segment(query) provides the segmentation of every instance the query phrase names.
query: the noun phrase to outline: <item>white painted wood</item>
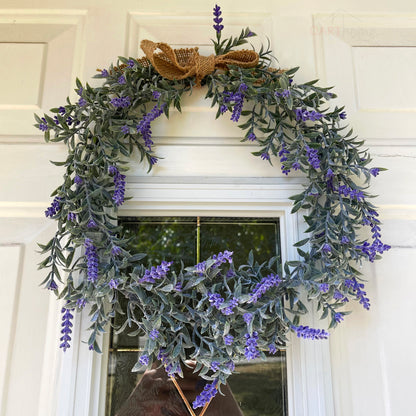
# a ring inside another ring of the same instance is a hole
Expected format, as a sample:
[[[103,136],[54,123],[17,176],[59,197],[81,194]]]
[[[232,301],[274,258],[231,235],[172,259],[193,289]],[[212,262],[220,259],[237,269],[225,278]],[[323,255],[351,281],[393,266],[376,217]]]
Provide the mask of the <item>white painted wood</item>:
[[[363,268],[372,305],[370,313],[356,305],[347,305],[355,311],[331,337],[330,343],[293,343],[289,351],[289,416],[322,415],[353,416],[364,415],[409,416],[414,414],[412,388],[416,366],[412,349],[416,342],[412,294],[415,290],[413,274],[416,245],[416,151],[414,87],[416,8],[413,0],[372,0],[306,1],[222,0],[226,30],[249,26],[264,40],[267,36],[282,67],[301,66],[297,79],[304,81],[320,77],[322,85],[335,85],[339,103],[344,104],[355,132],[366,139],[374,158],[374,165],[390,168],[373,181],[372,191],[380,195],[375,201],[380,207],[384,239],[394,247],[380,263]],[[44,241],[53,234],[54,225],[42,216],[50,201],[49,194],[60,182],[60,169],[50,165],[48,160],[63,160],[65,149],[59,145],[45,145],[38,131],[33,128],[33,113],[63,103],[67,95],[76,98],[73,91],[75,76],[88,82],[97,68],[107,66],[122,54],[138,55],[139,41],[145,37],[178,45],[200,46],[202,53],[208,53],[209,38],[213,35],[209,22],[211,5],[204,2],[122,1],[74,0],[64,5],[52,0],[2,0],[0,7],[0,54],[3,64],[0,76],[0,244],[20,248],[19,264],[7,256],[12,271],[20,276],[20,290],[12,321],[13,339],[4,331],[0,332],[0,345],[8,349],[6,380],[3,369],[2,416],[38,415],[43,416],[103,416],[106,358],[93,356],[81,341],[85,315],[78,321],[73,348],[64,355],[58,349],[60,305],[37,286],[44,276],[37,269],[36,241]],[[189,215],[202,212],[207,215],[280,215],[285,259],[297,256],[290,244],[302,233],[302,218],[292,219],[286,197],[300,185],[301,180],[281,177],[279,168],[273,169],[250,155],[252,147],[239,143],[239,129],[226,118],[214,122],[214,114],[200,92],[186,99],[183,114],[172,113],[171,121],[158,120],[155,130],[158,154],[164,156],[149,177],[133,164],[128,178],[129,190],[135,195],[122,212],[126,214],[151,213]],[[24,67],[19,53],[26,55],[28,68]],[[12,287],[18,288],[19,280],[10,279]],[[310,325],[321,326],[312,316]]]
[[[4,415],[7,399],[10,374],[10,361],[13,351],[15,338],[16,314],[18,303],[20,287],[22,248],[20,245],[10,246],[4,246],[0,245],[0,284],[2,288],[0,292],[0,326],[3,334],[4,342],[0,342],[0,415]]]
[[[0,57],[3,62],[7,62],[0,73],[2,96],[0,103],[0,114],[1,134],[9,136],[34,134],[38,133],[33,126],[34,122],[33,113],[41,113],[47,111],[66,95],[74,96],[72,92],[76,74],[80,72],[82,67],[84,11],[76,10],[43,12],[39,10],[14,10],[0,9]]]
[[[356,130],[364,137],[379,138],[414,138],[414,131],[408,127],[416,122],[416,105],[414,99],[414,75],[411,69],[416,64],[416,17],[409,15],[398,16],[384,15],[366,15],[358,13],[340,12],[336,16],[329,14],[314,14],[315,47],[316,51],[318,76],[326,85],[336,85],[336,93],[343,91],[341,103],[346,105],[346,110],[350,115]]]

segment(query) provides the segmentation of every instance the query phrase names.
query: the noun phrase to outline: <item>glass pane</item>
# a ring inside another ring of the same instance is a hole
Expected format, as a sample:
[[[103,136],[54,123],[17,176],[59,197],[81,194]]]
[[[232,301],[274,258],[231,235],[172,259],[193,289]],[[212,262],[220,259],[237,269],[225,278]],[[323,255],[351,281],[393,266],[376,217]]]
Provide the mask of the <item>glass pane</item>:
[[[233,219],[209,217],[207,218],[201,218],[201,260],[219,252],[226,250],[230,250],[234,252],[233,259],[236,266],[246,264],[250,250],[253,250],[255,260],[261,263],[279,254],[278,233],[279,222],[275,219],[239,218]]]
[[[252,249],[256,261],[261,263],[276,255],[280,260],[279,219],[200,217],[200,261],[221,251],[228,250],[234,251],[234,262],[236,266],[247,263],[249,252]],[[131,237],[130,250],[136,253],[142,252],[149,254],[145,264],[154,265],[164,260],[173,261],[177,272],[180,267],[180,258],[187,265],[197,264],[197,218],[179,217],[171,218],[147,217],[145,218],[126,218],[121,220],[128,236]],[[237,366],[238,374],[231,376],[229,384],[236,399],[245,416],[283,416],[287,414],[286,405],[286,368],[285,353],[281,351],[280,355],[271,357],[265,362],[246,362]],[[118,335],[111,333],[108,374],[106,416],[115,416],[117,411],[128,398],[141,378],[141,373],[130,373],[135,363],[145,340],[123,334]],[[124,317],[116,315],[115,324],[124,323]],[[278,261],[278,269],[282,262]]]
[[[107,390],[111,393],[110,397],[107,397],[107,405],[106,414],[109,416],[115,415],[117,410],[124,404],[139,381],[143,373],[132,373],[131,370],[135,364],[138,358],[138,352],[124,352],[111,352],[109,359],[108,371]]]
[[[126,231],[126,236],[132,238],[130,245],[130,250],[135,253],[147,253],[148,257],[143,261],[152,265],[160,264],[163,260],[168,261],[173,261],[176,268],[180,268],[180,259],[182,259],[186,265],[191,265],[195,264],[196,258],[196,218],[189,218],[187,217],[175,218],[144,217],[144,218],[125,219],[121,220]]]
[[[267,362],[261,362],[253,363],[249,362],[235,366],[238,373],[230,377],[229,384],[236,400],[245,416],[286,416],[286,355],[282,350],[277,356],[269,357]]]

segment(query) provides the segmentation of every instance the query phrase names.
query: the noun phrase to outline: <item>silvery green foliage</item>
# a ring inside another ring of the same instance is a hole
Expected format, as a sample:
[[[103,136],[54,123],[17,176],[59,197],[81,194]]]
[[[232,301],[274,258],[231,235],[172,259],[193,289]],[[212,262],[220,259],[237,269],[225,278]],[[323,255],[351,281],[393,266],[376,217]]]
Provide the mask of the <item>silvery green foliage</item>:
[[[65,169],[63,182],[52,194],[54,201],[44,214],[57,221],[57,233],[47,244],[40,246],[45,258],[39,266],[49,270],[43,284],[66,301],[62,347],[67,349],[70,336],[69,311],[89,305],[91,316],[89,346],[98,351],[97,336],[104,331],[116,313],[125,315],[125,324],[116,330],[148,336],[145,351],[136,366],[151,365],[154,360],[161,360],[171,372],[181,371],[178,364],[188,358],[194,358],[203,376],[224,383],[239,359],[263,357],[265,351],[274,351],[283,345],[289,330],[304,338],[325,338],[327,333],[299,325],[301,315],[307,313],[306,307],[299,299],[300,290],[315,301],[324,318],[329,317],[331,327],[342,321],[347,312],[340,310],[348,300],[357,300],[368,310],[369,302],[355,265],[365,259],[373,260],[389,247],[380,241],[379,221],[367,189],[370,178],[377,175],[382,168],[370,167],[371,159],[359,140],[342,123],[346,116],[343,108],[333,107],[329,101],[336,96],[327,88],[318,87],[316,81],[298,84],[294,77],[297,70],[277,71],[270,68],[270,50],[261,49],[258,67],[247,69],[231,66],[227,72],[215,72],[204,79],[206,95],[218,108],[217,117],[230,115],[231,121],[240,122],[244,140],[256,142],[260,149],[253,153],[268,163],[277,162],[285,175],[298,169],[309,181],[302,193],[293,196],[293,213],[303,210],[308,229],[304,239],[296,244],[299,259],[286,262],[281,277],[275,276],[274,258],[267,264],[257,265],[251,257],[246,265],[235,266],[227,262],[218,264],[214,258],[193,267],[184,267],[179,274],[171,273],[167,264],[147,268],[143,254],[128,253],[122,227],[116,225],[117,209],[125,200],[125,174],[132,151],[138,150],[150,169],[158,160],[153,148],[151,123],[163,114],[168,118],[170,108],[181,109],[181,97],[192,92],[196,80],[170,81],[161,77],[152,67],[132,58],[120,58],[117,64],[96,75],[103,80],[102,86],[94,88],[77,80],[78,101],[51,110],[53,115],[36,116],[37,127],[44,132],[46,141],[62,142],[69,148],[66,161],[53,163]],[[218,29],[215,50],[220,54],[246,42],[254,34],[247,28],[239,37],[221,41]],[[371,232],[370,243],[360,230],[369,228]],[[153,273],[160,273],[153,283],[144,280]],[[127,298],[127,310],[120,307],[120,298]],[[78,258],[73,255],[78,247],[83,253]],[[252,297],[256,290],[262,293]]]

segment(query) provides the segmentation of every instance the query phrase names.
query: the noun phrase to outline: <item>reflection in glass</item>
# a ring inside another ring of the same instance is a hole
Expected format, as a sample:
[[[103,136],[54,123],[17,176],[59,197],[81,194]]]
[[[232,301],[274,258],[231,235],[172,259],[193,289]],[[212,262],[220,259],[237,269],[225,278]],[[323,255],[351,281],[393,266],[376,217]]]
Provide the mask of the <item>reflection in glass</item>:
[[[236,267],[247,262],[249,251],[253,250],[255,260],[260,263],[276,255],[280,266],[279,220],[272,218],[229,218],[201,217],[198,222],[196,217],[181,217],[171,218],[148,217],[144,218],[126,218],[120,220],[128,236],[131,240],[130,247],[131,252],[149,254],[144,260],[144,264],[155,265],[164,260],[175,262],[173,269],[177,272],[180,268],[180,258],[184,261],[185,266],[195,264],[221,251],[228,250],[234,251],[234,263]],[[287,416],[286,401],[286,367],[285,352],[280,352],[278,356],[271,357],[265,362],[252,362],[239,364],[236,369],[240,374],[231,376],[229,384],[238,403],[245,416]],[[110,349],[107,386],[106,416],[114,416],[133,391],[143,374],[131,372],[145,340],[138,337],[131,337],[126,334],[116,334],[112,331],[110,339]],[[118,315],[114,318],[116,324],[124,323],[124,317]],[[196,259],[198,250],[200,251],[200,259]]]

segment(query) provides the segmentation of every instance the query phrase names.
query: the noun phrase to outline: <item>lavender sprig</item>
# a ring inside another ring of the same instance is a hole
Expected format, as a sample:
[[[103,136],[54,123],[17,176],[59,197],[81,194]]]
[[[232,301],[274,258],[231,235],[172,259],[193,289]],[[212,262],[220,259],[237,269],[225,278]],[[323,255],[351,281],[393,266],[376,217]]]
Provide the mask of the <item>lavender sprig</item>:
[[[68,348],[70,348],[70,344],[72,331],[73,323],[72,324],[73,314],[71,313],[74,309],[68,309],[64,307],[63,307],[61,311],[62,315],[63,313],[62,320],[62,328],[61,332],[62,336],[61,335],[60,342],[61,340],[60,349],[61,347],[65,353]]]
[[[203,407],[212,400],[215,396],[217,392],[217,381],[215,381],[211,384],[206,384],[203,391],[197,396],[193,403],[193,408],[196,409],[200,407]]]
[[[98,257],[97,250],[93,243],[93,242],[90,238],[86,238],[84,243],[85,251],[85,255],[87,259],[87,278],[89,282],[95,283],[98,278]]]

